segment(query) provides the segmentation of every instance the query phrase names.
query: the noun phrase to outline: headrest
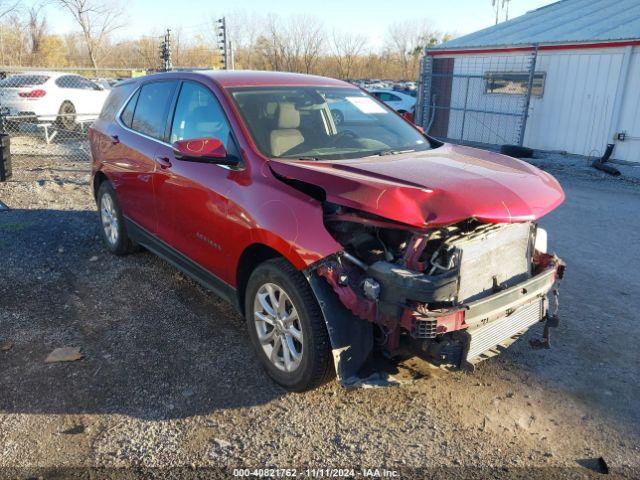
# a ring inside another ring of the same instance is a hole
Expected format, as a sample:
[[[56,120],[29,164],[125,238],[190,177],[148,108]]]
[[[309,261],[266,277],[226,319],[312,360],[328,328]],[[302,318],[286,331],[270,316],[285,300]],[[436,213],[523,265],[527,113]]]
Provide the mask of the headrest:
[[[270,117],[276,116],[275,115],[278,106],[278,102],[268,102],[266,105],[266,114]]]
[[[295,105],[292,103],[279,103],[278,122],[278,129],[297,129],[300,124],[300,113],[295,109]]]

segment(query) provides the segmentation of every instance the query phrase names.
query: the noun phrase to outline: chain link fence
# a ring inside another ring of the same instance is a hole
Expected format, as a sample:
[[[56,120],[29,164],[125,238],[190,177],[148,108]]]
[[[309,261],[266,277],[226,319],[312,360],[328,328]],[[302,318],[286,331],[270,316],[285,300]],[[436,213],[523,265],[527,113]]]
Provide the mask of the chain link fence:
[[[437,138],[458,143],[499,145],[504,144],[522,145],[525,131],[531,96],[542,95],[546,73],[535,71],[537,49],[521,54],[499,55],[471,55],[445,56],[426,54],[421,65],[419,98],[417,110],[418,121],[428,133]]]
[[[81,161],[89,159],[88,129],[98,116],[111,89],[118,81],[146,73],[136,69],[106,69],[98,70],[83,68],[45,69],[6,67],[0,67],[0,131],[10,134],[12,155],[41,156],[70,158]]]

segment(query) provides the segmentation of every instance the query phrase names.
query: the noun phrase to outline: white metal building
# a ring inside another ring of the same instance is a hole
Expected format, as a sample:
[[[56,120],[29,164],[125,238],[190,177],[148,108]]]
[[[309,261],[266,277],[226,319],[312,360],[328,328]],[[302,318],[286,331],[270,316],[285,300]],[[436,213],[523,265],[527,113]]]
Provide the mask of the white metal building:
[[[593,156],[602,156],[607,144],[616,143],[612,158],[640,163],[640,0],[562,0],[500,24],[453,40],[426,51],[426,59],[431,61],[425,97],[434,90],[439,90],[439,98],[423,98],[424,116],[422,123],[436,136],[464,141],[496,144],[519,143],[532,148]],[[529,87],[532,95],[522,95]]]

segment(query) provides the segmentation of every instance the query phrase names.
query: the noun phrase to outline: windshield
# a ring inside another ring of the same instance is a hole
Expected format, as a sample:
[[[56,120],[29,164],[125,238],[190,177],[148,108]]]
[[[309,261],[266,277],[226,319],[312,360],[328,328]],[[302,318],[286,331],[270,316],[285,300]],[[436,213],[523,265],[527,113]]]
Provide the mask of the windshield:
[[[280,158],[296,158],[324,160],[358,158],[368,156],[430,149],[427,139],[389,109],[358,89],[347,88],[300,87],[243,87],[229,90],[257,146],[265,156]]]

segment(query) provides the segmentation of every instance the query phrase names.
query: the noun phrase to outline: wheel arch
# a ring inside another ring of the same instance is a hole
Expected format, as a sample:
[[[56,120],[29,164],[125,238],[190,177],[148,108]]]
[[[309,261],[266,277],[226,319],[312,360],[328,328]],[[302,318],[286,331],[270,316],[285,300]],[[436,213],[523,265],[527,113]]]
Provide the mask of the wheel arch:
[[[94,199],[98,199],[97,198],[98,191],[102,183],[109,180],[105,173],[99,170],[94,174],[93,181],[93,195]]]
[[[76,107],[74,102],[71,100],[67,99],[63,99],[60,103],[60,104],[58,108],[58,113],[60,113],[64,105],[67,104],[71,105],[74,109],[74,111]],[[77,115],[77,110],[76,113]]]
[[[289,261],[284,255],[277,250],[263,243],[253,243],[245,248],[238,260],[236,268],[236,286],[238,309],[244,317],[245,311],[245,292],[248,281],[253,271],[261,264],[268,260],[275,258],[282,258]]]

